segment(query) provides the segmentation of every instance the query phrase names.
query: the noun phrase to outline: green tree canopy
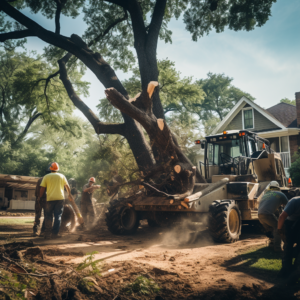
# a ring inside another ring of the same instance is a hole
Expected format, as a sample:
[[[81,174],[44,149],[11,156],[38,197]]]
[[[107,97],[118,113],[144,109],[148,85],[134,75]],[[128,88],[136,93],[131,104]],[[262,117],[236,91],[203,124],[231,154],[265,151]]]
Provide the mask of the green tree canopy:
[[[284,98],[280,100],[280,103],[285,103],[290,104],[295,106],[296,104],[296,100],[291,100],[287,98]]]
[[[9,50],[10,51],[0,51],[0,89],[1,93],[0,102],[0,142],[9,142],[12,147],[18,146],[18,143],[24,139],[30,127],[38,118],[42,120],[42,124],[47,124],[53,127],[72,131],[76,124],[71,124],[67,116],[71,114],[74,109],[74,105],[69,101],[64,87],[58,79],[53,80],[45,88],[45,82],[48,76],[53,73],[53,68],[35,53],[17,52]],[[87,91],[88,84],[80,80],[82,75],[78,72],[72,72],[72,76],[78,93],[87,95]]]

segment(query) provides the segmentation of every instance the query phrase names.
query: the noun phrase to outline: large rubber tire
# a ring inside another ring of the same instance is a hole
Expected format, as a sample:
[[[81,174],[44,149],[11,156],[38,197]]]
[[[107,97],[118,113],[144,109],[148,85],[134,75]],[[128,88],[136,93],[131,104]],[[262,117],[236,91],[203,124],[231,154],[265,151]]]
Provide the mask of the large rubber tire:
[[[70,205],[66,204],[64,207],[63,213],[61,219],[60,233],[61,232],[71,232],[75,226],[76,224],[76,215],[73,209]]]
[[[113,200],[110,204],[106,213],[106,222],[108,230],[112,233],[118,235],[127,235],[134,234],[139,226],[139,220],[136,211],[131,207],[123,203],[118,200]]]
[[[234,200],[216,200],[210,205],[209,210],[209,222],[208,224],[210,233],[213,238],[215,242],[222,242],[231,243],[236,241],[240,238],[242,222],[241,213],[238,206]]]

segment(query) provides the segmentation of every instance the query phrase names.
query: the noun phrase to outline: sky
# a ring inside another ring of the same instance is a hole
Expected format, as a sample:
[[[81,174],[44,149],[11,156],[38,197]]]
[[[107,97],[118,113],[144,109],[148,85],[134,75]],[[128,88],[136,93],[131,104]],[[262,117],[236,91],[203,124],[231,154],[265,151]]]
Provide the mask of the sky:
[[[223,73],[233,79],[232,84],[255,97],[258,104],[265,108],[275,105],[283,98],[295,99],[295,92],[300,92],[300,0],[279,0],[272,6],[272,15],[267,23],[262,27],[258,27],[251,32],[243,31],[237,32],[226,30],[222,33],[213,32],[195,42],[192,41],[191,36],[186,30],[182,19],[170,21],[169,28],[173,33],[172,37],[173,43],[169,44],[159,41],[157,55],[159,59],[169,59],[175,62],[176,69],[181,72],[181,76],[191,76],[195,79],[206,78],[208,72]],[[92,72],[88,71],[84,77],[85,80],[91,83],[90,90],[90,97],[82,98],[89,107],[95,111],[100,99],[105,97],[104,88]],[[86,27],[80,16],[75,20],[68,18],[62,17],[61,24],[62,29],[61,34],[69,36],[73,33],[81,35]],[[39,15],[30,15],[29,11],[24,12],[46,28],[54,31],[54,21],[46,19]],[[28,49],[35,50],[41,53],[45,43],[36,38],[28,38]],[[130,77],[131,73],[116,72],[121,81]],[[75,114],[82,115],[77,110]]]

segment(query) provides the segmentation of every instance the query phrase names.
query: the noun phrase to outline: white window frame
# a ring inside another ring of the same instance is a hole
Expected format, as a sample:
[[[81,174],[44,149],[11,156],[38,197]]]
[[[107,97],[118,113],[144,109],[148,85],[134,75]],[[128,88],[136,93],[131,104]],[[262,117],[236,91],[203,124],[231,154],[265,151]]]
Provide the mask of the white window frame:
[[[247,108],[243,108],[242,111],[242,122],[243,128],[244,130],[253,129],[255,128],[254,119],[254,109],[251,107],[245,107]],[[246,110],[252,110],[252,111],[253,127],[251,128],[246,128],[248,129],[245,128],[244,119],[244,111]]]

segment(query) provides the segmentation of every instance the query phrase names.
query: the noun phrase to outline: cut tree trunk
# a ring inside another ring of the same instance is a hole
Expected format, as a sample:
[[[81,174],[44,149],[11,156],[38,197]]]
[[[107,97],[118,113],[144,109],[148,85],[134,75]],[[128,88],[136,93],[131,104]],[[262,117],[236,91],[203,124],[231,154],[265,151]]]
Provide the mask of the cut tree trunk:
[[[175,195],[179,198],[184,198],[192,193],[196,176],[196,169],[185,156],[175,140],[169,128],[164,119],[160,118],[156,118],[152,110],[152,97],[158,84],[157,82],[153,81],[148,84],[148,88],[135,98],[127,100],[123,95],[113,88],[106,89],[105,93],[110,103],[122,112],[138,122],[144,127],[150,139],[151,146],[155,146],[158,157],[155,158],[157,162],[156,166],[151,167],[141,174],[147,183],[159,190],[169,194]],[[202,181],[205,182],[204,178]]]

